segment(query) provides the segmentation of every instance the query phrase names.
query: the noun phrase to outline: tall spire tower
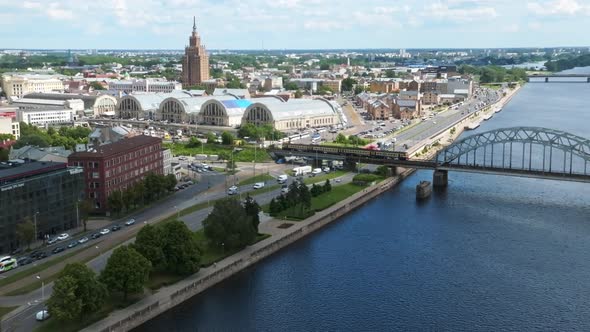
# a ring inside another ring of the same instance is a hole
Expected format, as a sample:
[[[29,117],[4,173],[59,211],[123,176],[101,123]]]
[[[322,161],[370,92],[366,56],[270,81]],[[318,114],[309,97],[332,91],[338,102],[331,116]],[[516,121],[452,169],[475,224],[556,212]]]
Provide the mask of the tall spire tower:
[[[182,83],[184,87],[194,86],[200,84],[204,81],[209,79],[209,59],[204,46],[202,44],[196,28],[196,16],[193,19],[193,28],[192,33],[189,38],[189,45],[185,49],[185,56],[183,57],[182,70]]]

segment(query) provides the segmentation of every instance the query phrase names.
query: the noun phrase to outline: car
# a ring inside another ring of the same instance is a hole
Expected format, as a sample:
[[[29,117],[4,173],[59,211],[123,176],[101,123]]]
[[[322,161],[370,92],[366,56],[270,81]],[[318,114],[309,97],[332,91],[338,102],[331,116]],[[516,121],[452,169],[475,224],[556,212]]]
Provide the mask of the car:
[[[56,254],[64,251],[66,249],[63,247],[57,247],[53,249],[52,252],[54,254]]]
[[[27,264],[23,263],[29,260],[31,260],[31,258],[26,256],[24,256],[17,259],[17,264],[18,266],[25,265]]]
[[[289,191],[288,187],[283,187],[285,188],[281,188],[281,193],[288,193],[288,189]]]
[[[60,234],[57,238],[57,240],[62,241],[67,239],[68,237],[69,239],[69,234],[65,233]]]
[[[255,183],[253,187],[253,189],[259,189],[264,187],[266,185],[262,182],[257,182],[259,183]]]
[[[89,241],[88,237],[84,237],[78,240],[79,245],[80,244],[83,244]]]
[[[107,235],[110,231],[109,229],[105,228],[106,229],[102,229],[100,232],[101,235]]]
[[[121,226],[117,225],[115,225],[111,227],[111,231],[117,231],[121,229]]]
[[[11,250],[11,255],[17,255],[21,253],[22,251],[22,249],[21,248],[18,248],[14,249],[12,252]]]
[[[181,188],[179,186],[175,186],[174,189],[174,191],[179,191]]]
[[[68,244],[67,248],[71,248],[75,247],[79,244],[78,241],[74,241],[72,242],[69,244]]]
[[[96,233],[92,234],[91,238],[94,239],[96,239],[102,236],[102,234],[100,233]]]
[[[194,182],[190,180],[186,183],[189,185],[193,185],[194,183]]]
[[[55,243],[59,240],[56,238],[50,238],[47,240],[47,244],[50,245]]]
[[[50,316],[49,312],[46,310],[42,310],[38,312],[37,311],[36,316],[35,315],[37,321],[43,321],[49,318]]]
[[[238,190],[238,187],[236,186],[230,186],[232,187],[228,188],[228,195],[232,195],[237,194]]]
[[[135,222],[135,219],[131,218],[133,219],[130,219],[126,222],[125,223],[126,226],[130,226],[134,224],[135,224],[136,220]]]
[[[36,259],[38,260],[43,259],[49,256],[48,255],[46,252],[40,252],[37,256],[36,254]]]

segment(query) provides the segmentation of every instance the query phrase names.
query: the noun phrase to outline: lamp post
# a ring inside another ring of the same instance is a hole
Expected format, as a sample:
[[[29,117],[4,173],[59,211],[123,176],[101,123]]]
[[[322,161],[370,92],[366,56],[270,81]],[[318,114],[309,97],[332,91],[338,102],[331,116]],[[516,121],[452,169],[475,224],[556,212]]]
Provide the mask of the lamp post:
[[[38,239],[37,224],[37,215],[39,214],[38,210],[37,212],[35,212],[33,216],[34,220],[34,226],[35,234],[35,238]]]
[[[222,253],[224,254],[225,253],[224,248],[224,243],[220,244],[222,245]]]
[[[80,225],[79,207],[79,202],[77,199],[76,204],[76,209],[77,223],[77,227],[81,226]]]
[[[41,290],[42,288],[42,294],[41,301],[45,300],[44,299],[44,280],[42,280],[40,275],[37,275],[36,277],[37,279],[42,281],[42,285]]]
[[[175,211],[176,209],[177,215],[177,220],[179,217],[179,210],[177,206],[174,206]]]

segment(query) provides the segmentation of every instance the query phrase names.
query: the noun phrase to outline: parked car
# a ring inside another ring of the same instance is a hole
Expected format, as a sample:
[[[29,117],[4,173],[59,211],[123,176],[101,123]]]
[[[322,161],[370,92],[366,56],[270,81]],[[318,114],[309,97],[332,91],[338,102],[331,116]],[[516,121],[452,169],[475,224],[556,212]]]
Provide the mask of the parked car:
[[[70,248],[76,247],[79,243],[77,242],[79,241],[74,241],[70,243],[70,245],[69,243],[67,247]]]
[[[91,238],[94,239],[96,239],[102,236],[102,234],[100,233],[96,233],[92,234]]]
[[[257,182],[259,183],[255,183],[253,187],[253,189],[259,189],[264,187],[265,186],[264,182]]]
[[[63,247],[57,247],[53,249],[52,253],[55,254],[59,253],[64,251],[66,249]]]
[[[288,193],[288,187],[284,187],[282,188],[281,189],[281,193]]]
[[[228,195],[233,195],[238,193],[238,187],[236,186],[230,186],[232,187],[228,188]]]
[[[67,240],[65,239],[69,238],[69,234],[65,233],[60,234],[57,238],[60,241]]]
[[[47,240],[47,244],[50,245],[55,243],[59,240],[56,238],[50,238]]]
[[[112,232],[117,231],[121,229],[121,226],[117,225],[115,225],[111,227],[111,230],[114,231]]]
[[[17,266],[26,265],[24,262],[30,260],[31,260],[31,258],[26,256],[24,256],[17,259]]]
[[[36,313],[36,320],[39,321],[43,321],[49,318],[50,316],[49,312],[46,310],[42,310]]]
[[[80,244],[83,244],[89,241],[88,237],[84,237],[78,240],[79,245]]]
[[[102,229],[100,232],[101,235],[107,235],[110,231],[109,229],[105,228],[106,229]]]
[[[48,257],[48,254],[46,252],[42,252],[40,253],[36,256],[37,260],[38,260]]]
[[[21,248],[18,248],[14,249],[11,253],[11,255],[17,255],[21,253],[22,251],[22,249]]]
[[[131,218],[133,219],[130,219],[126,222],[125,223],[126,226],[130,226],[134,224],[135,224],[136,220],[135,222],[135,219]]]

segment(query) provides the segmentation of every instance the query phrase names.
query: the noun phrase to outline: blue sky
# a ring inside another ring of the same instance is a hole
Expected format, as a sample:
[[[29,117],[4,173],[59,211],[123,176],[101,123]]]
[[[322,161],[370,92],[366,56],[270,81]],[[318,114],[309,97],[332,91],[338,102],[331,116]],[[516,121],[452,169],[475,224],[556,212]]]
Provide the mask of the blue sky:
[[[267,49],[372,48],[473,48],[506,47],[590,46],[590,0],[425,0],[403,1],[381,0],[150,0],[0,0],[0,48],[165,49],[181,49],[187,44],[192,25],[192,17],[196,15],[198,30],[207,49],[259,49],[263,46]]]

